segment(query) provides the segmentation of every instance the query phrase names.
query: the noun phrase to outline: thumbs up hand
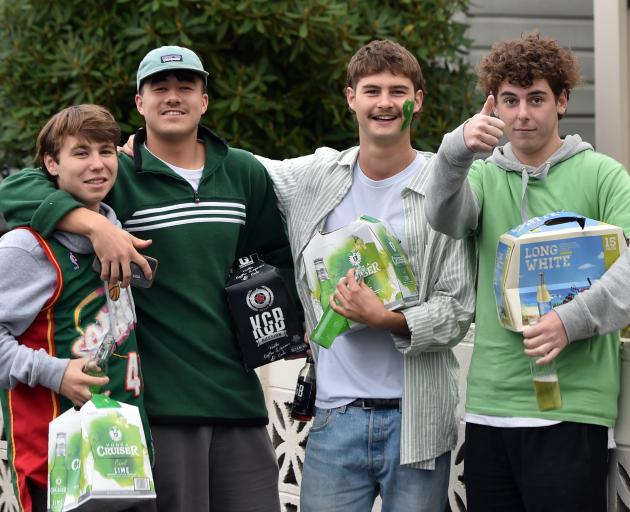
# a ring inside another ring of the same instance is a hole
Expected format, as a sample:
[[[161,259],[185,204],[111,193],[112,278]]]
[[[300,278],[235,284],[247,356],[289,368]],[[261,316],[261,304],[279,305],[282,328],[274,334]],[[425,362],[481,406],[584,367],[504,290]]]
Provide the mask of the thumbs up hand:
[[[500,119],[492,116],[495,105],[495,100],[494,95],[490,94],[480,112],[474,115],[464,126],[464,141],[467,147],[473,152],[491,152],[499,142],[503,134],[503,130],[505,125]]]

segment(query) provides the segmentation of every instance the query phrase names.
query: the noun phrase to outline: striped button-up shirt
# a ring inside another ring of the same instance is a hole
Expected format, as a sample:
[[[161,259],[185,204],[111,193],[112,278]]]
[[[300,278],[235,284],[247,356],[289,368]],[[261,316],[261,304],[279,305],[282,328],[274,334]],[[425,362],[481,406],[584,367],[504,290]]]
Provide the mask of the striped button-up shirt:
[[[433,469],[436,457],[454,448],[457,442],[458,364],[451,348],[465,336],[472,318],[474,306],[475,251],[470,239],[458,241],[436,232],[429,227],[424,214],[424,187],[430,172],[440,172],[440,166],[449,164],[431,153],[424,153],[426,164],[411,180],[402,195],[409,256],[417,280],[420,300],[418,304],[402,310],[411,333],[410,338],[392,334],[397,348],[404,356],[400,464],[422,469]],[[298,292],[305,309],[307,332],[311,331],[317,321],[310,299],[302,251],[315,233],[323,228],[327,216],[341,201],[352,185],[353,171],[360,149],[355,147],[341,152],[328,148],[320,148],[313,155],[281,161],[276,161],[258,157],[268,171],[273,181],[280,209],[285,216],[295,267]]]

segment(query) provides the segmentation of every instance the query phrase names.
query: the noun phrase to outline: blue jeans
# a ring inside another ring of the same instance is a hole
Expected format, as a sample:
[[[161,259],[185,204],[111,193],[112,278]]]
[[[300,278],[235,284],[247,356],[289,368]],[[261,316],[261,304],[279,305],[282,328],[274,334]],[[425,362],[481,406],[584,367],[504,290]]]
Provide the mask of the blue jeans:
[[[365,410],[359,407],[342,406],[334,409],[317,409],[313,425],[309,433],[302,475],[300,504],[301,512],[370,512],[377,494],[382,496],[382,512],[439,512],[445,509],[448,489],[450,465],[450,451],[437,458],[435,470],[423,470],[400,466],[400,434],[401,414],[399,410]]]

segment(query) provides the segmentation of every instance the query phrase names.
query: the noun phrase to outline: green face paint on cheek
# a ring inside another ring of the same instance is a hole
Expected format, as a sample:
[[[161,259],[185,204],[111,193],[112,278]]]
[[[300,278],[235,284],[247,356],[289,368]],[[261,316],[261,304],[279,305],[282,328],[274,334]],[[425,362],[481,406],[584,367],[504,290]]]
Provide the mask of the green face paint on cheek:
[[[401,132],[405,130],[410,124],[412,120],[414,112],[414,107],[415,101],[407,99],[403,104],[403,123],[401,127]]]

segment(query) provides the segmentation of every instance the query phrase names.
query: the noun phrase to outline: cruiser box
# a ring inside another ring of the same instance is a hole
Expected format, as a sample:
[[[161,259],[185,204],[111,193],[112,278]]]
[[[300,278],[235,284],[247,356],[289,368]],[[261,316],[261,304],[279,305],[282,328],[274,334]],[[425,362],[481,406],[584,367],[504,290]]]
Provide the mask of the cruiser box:
[[[303,255],[309,289],[315,311],[319,320],[328,302],[328,298],[341,278],[346,276],[349,269],[354,268],[357,274],[376,294],[390,311],[417,303],[418,293],[416,282],[411,266],[400,242],[380,220],[369,216],[363,216],[344,227],[328,233],[317,233],[311,240],[303,251]],[[359,325],[350,322],[351,329]]]
[[[68,510],[87,511],[105,511],[112,512],[126,509],[142,501],[156,498],[147,445],[139,412],[137,407],[117,402],[103,395],[96,395],[79,410],[71,409],[51,422],[49,430],[49,512],[60,512]]]
[[[236,334],[237,340],[245,368],[250,370],[286,357],[306,352],[308,347],[304,341],[302,322],[293,298],[278,269],[253,256],[239,259],[239,268],[229,276],[226,289],[228,302]]]
[[[581,216],[573,212],[559,211],[536,217],[502,235],[499,239],[495,261],[494,290],[499,320],[504,327],[519,332],[529,323],[529,319],[541,316],[556,306],[568,302],[578,293],[589,288],[593,282],[600,278],[626,248],[624,233],[621,228]]]

